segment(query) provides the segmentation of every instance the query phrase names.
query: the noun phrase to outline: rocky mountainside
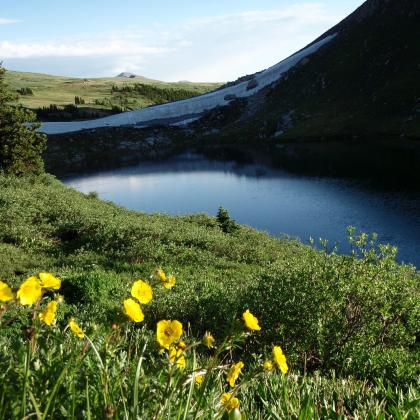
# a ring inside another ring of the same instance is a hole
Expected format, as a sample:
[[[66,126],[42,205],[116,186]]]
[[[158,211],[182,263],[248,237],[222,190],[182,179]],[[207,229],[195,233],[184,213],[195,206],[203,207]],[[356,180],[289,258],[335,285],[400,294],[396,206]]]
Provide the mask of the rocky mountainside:
[[[137,77],[137,75],[133,73],[129,72],[123,72],[119,74],[118,73],[117,77],[124,78],[133,78]]]
[[[355,137],[420,138],[420,3],[416,0],[369,0],[351,15],[317,40],[336,33],[334,40],[290,70],[285,76],[256,98],[249,99],[247,111],[239,122],[260,138],[270,137],[279,139],[319,139],[345,137]]]
[[[369,0],[352,14],[319,38],[315,42],[335,33],[335,38],[309,57],[304,58],[278,81],[240,104],[241,112],[226,109],[224,112],[237,116],[221,127],[216,136],[206,136],[209,141],[239,147],[245,143],[269,150],[271,156],[276,155],[278,162],[293,169],[348,174],[354,174],[359,170],[367,173],[400,170],[405,174],[418,171],[420,160],[420,2],[416,0]],[[212,125],[218,120],[227,120],[220,109],[206,115],[207,132],[212,133]]]

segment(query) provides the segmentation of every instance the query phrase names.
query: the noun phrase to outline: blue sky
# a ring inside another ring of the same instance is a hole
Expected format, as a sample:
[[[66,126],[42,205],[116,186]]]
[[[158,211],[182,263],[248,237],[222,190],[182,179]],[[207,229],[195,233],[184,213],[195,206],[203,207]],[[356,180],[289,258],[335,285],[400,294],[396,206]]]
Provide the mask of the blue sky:
[[[152,78],[170,81],[186,80],[197,81],[221,81],[232,80],[242,75],[256,72],[276,63],[306,45],[362,4],[364,0],[294,0],[214,0],[210,1],[162,0],[121,0],[75,0],[64,2],[48,0],[3,0],[0,10],[0,59],[8,69],[85,77],[112,76],[122,71],[129,71]]]

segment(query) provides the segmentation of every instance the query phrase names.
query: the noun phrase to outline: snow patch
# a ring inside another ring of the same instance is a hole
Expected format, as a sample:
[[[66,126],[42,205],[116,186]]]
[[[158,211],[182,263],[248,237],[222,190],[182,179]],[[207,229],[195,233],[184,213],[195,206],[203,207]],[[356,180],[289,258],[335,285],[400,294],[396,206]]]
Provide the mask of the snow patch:
[[[39,131],[48,134],[59,134],[89,129],[94,129],[104,127],[137,126],[146,127],[153,122],[161,120],[177,119],[176,124],[181,124],[181,120],[187,121],[191,119],[191,114],[201,114],[216,107],[226,105],[230,102],[227,98],[232,98],[234,95],[239,98],[249,97],[265,87],[281,79],[283,74],[285,73],[309,55],[315,53],[318,49],[332,40],[337,34],[333,34],[328,36],[304,49],[275,65],[259,73],[255,74],[252,85],[249,80],[215,91],[188,99],[114,115],[97,119],[84,121],[62,122],[47,122],[42,124]]]

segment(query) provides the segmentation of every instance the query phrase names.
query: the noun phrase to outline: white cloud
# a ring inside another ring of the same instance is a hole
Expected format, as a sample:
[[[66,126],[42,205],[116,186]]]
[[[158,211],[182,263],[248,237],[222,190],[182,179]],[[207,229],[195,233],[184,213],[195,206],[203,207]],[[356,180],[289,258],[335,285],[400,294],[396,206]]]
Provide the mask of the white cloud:
[[[0,18],[0,25],[12,24],[16,23],[20,23],[22,21],[13,19]]]
[[[156,54],[170,51],[169,49],[156,46],[149,46],[133,41],[128,42],[123,39],[114,39],[116,40],[98,41],[86,41],[67,43],[54,42],[36,43],[20,43],[4,41],[0,41],[0,56],[7,58],[67,57],[105,56],[121,56],[134,55],[139,56]]]
[[[53,40],[30,43],[0,40],[0,57],[5,60],[6,67],[10,62],[16,68],[23,65],[28,70],[29,63],[34,64],[30,70],[62,74],[62,70],[57,64],[60,59],[73,58],[71,67],[73,74],[81,76],[110,75],[123,71],[129,71],[158,79],[169,80],[216,81],[231,80],[245,74],[261,70],[272,65],[303,47],[340,20],[344,16],[335,16],[328,11],[322,2],[304,2],[280,9],[266,11],[256,10],[195,20],[171,28],[155,26],[148,30],[141,30],[133,28],[123,31],[97,35],[93,37],[85,36],[75,39]],[[33,67],[43,65],[48,67],[48,62],[54,63],[50,69]],[[98,64],[102,69],[98,75]],[[93,66],[94,57],[98,58]]]

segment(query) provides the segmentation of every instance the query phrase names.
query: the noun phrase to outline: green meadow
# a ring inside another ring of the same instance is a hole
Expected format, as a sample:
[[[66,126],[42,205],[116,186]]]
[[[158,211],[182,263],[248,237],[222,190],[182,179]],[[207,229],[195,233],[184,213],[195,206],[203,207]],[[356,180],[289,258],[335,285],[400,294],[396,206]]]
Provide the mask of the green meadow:
[[[84,102],[81,107],[86,107],[109,110],[113,106],[117,106],[132,109],[141,108],[158,103],[155,95],[152,99],[149,95],[135,92],[112,92],[113,87],[120,89],[126,87],[131,87],[137,84],[145,85],[162,91],[179,91],[186,97],[202,94],[218,88],[221,84],[213,83],[197,83],[183,82],[167,83],[138,76],[134,78],[115,77],[101,78],[83,78],[65,77],[34,73],[7,71],[5,79],[11,90],[16,92],[23,88],[30,88],[33,94],[18,96],[18,102],[24,106],[34,110],[52,105],[56,105],[62,107],[66,105],[75,104],[75,97],[83,98]]]
[[[353,255],[342,255],[308,246],[287,238],[279,239],[232,222],[224,211],[214,218],[205,214],[179,217],[133,212],[98,199],[94,193],[85,195],[65,186],[48,174],[35,177],[0,176],[0,276],[2,280],[0,323],[0,418],[139,418],[188,419],[192,418],[295,419],[327,418],[332,419],[416,419],[419,415],[419,364],[418,327],[420,323],[419,274],[415,267],[396,263],[394,247],[376,244],[374,237],[348,229]],[[33,293],[22,285],[25,281],[46,272],[61,280],[59,289],[45,283],[32,305],[22,299]],[[161,320],[179,321],[183,330],[168,329],[166,343],[156,327]],[[152,288],[146,299],[131,287],[140,279]],[[250,328],[242,316],[247,309],[257,320],[259,328]],[[274,345],[282,348],[283,360],[272,354]],[[211,334],[215,342],[202,341],[206,332]],[[51,312],[51,302],[57,302],[56,311]],[[155,275],[158,268],[167,276]]]

